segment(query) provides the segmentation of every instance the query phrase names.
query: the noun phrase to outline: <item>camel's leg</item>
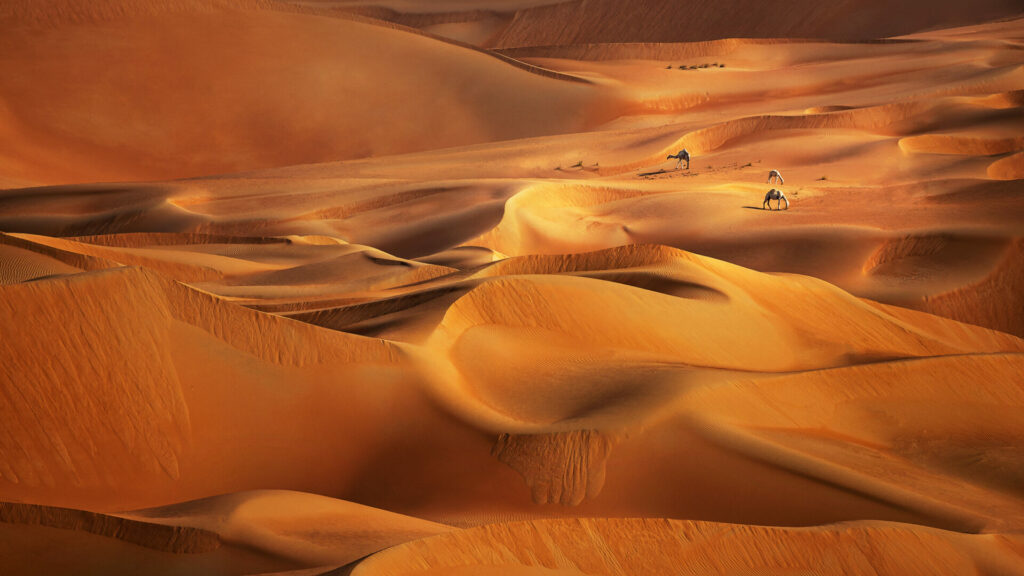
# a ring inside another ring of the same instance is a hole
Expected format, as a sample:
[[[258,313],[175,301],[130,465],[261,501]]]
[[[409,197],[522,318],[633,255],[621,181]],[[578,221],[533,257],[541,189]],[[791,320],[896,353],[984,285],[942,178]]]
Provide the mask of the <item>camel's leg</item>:
[[[784,195],[781,199],[782,200],[784,200],[786,204],[786,210],[790,209],[789,208],[789,204],[788,197],[787,199]]]

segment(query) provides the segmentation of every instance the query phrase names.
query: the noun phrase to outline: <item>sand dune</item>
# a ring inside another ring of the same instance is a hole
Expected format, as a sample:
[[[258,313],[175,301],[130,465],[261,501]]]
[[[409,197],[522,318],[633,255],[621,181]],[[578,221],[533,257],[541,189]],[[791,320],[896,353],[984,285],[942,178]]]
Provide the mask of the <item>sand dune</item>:
[[[674,58],[694,64],[716,58],[729,65],[715,71],[665,70],[661,62],[583,61],[541,57],[541,63],[613,85],[629,102],[621,110],[630,112],[599,132],[523,140],[370,160],[288,168],[243,176],[147,185],[79,186],[10,190],[0,196],[9,208],[0,218],[5,230],[48,235],[71,236],[153,231],[223,235],[322,237],[375,248],[402,258],[423,259],[452,249],[488,250],[508,255],[592,250],[630,243],[668,244],[766,271],[793,272],[818,276],[860,296],[924,310],[944,310],[958,319],[1024,334],[1024,326],[957,307],[929,308],[926,302],[997,274],[998,248],[1022,236],[1020,205],[1013,199],[1014,129],[1019,123],[1020,59],[1010,22],[877,44],[747,41],[594,47],[621,51],[617,57]],[[296,270],[191,254],[186,261],[161,264],[161,271],[186,282],[209,274],[207,289],[271,310],[298,311],[364,302],[377,297],[353,284],[335,289],[305,285],[290,296],[286,278],[301,276],[304,264],[320,267],[323,280],[335,274],[327,260],[295,259]],[[869,264],[877,251],[905,237],[981,238],[976,247],[923,255],[877,270]],[[761,207],[764,175],[770,167],[785,167],[790,198],[801,208],[769,220],[743,207]],[[666,171],[665,154],[687,146],[697,157],[689,174]],[[176,259],[165,247],[121,256],[119,262],[157,266],[152,258]],[[260,273],[260,268],[286,283],[249,285],[235,276]],[[376,287],[395,286],[418,279],[395,269]],[[989,297],[1012,309],[1014,293],[1002,289]],[[715,76],[696,95],[691,74]],[[766,101],[761,87],[768,83],[775,88]],[[194,266],[191,276],[171,269]]]
[[[3,497],[106,510],[166,503],[212,493],[233,492],[267,484],[330,495],[422,517],[463,522],[495,510],[526,511],[550,501],[581,505],[592,513],[692,515],[694,503],[627,488],[663,478],[666,468],[687,478],[686,455],[699,446],[736,467],[772,486],[771,474],[758,470],[763,446],[723,438],[690,412],[703,401],[692,391],[774,374],[787,381],[810,371],[826,381],[844,382],[841,367],[852,366],[870,373],[853,381],[884,381],[909,395],[904,369],[925,380],[949,373],[940,359],[1002,354],[1003,360],[988,363],[994,405],[1017,406],[1009,375],[1019,372],[1024,343],[1014,337],[927,315],[872,305],[811,277],[765,275],[669,248],[630,247],[577,256],[521,257],[409,286],[407,294],[425,293],[432,310],[395,318],[378,333],[390,337],[417,323],[413,345],[352,336],[249,310],[138,268],[121,268],[3,287],[7,332],[20,325],[23,333],[5,353],[4,364],[37,384],[9,408]],[[742,514],[720,503],[700,512],[722,520],[813,523],[863,514],[956,527],[1018,526],[1024,516],[1018,494],[1003,492],[1010,477],[949,495],[941,506],[925,496],[960,474],[929,462],[880,465],[868,483],[850,469],[814,466],[822,457],[799,436],[784,440],[786,468],[854,491],[824,490],[819,497],[835,504],[838,515],[802,508],[750,507]],[[396,464],[374,459],[375,452],[409,451],[402,478],[387,476]],[[463,463],[459,480],[432,462],[438,450]],[[661,436],[681,433],[705,439],[664,452]],[[414,440],[399,432],[412,425],[446,432]],[[963,436],[966,450],[986,450],[984,437]],[[286,431],[266,428],[266,418],[292,423]],[[863,505],[861,493],[899,507]],[[894,489],[899,476],[915,475],[919,483]],[[435,495],[426,502],[410,498],[425,486]],[[387,317],[388,308],[364,309],[367,318]],[[300,450],[288,438],[321,438]],[[960,429],[981,416],[960,411]],[[89,371],[74,367],[75,357],[91,358]],[[78,302],[75,311],[49,304],[66,300]],[[620,453],[649,464],[616,463]],[[1000,506],[1001,517],[986,511],[977,502]],[[756,424],[745,420],[730,427],[738,432]],[[997,429],[1013,438],[1020,433],[999,423]],[[17,380],[7,380],[5,390],[16,390]],[[661,475],[648,476],[653,461]],[[508,370],[490,370],[500,360]],[[839,463],[854,458],[840,451]]]
[[[156,550],[173,553],[194,554],[213,551],[220,546],[220,541],[215,533],[200,529],[178,526],[165,526],[106,515],[75,510],[5,502],[0,505],[0,514],[4,523],[44,526],[63,530],[80,531],[121,540]]]
[[[360,505],[305,493],[278,491],[258,491],[216,497],[159,508],[132,512],[129,516],[162,525],[191,527],[216,533],[226,543],[257,550],[307,566],[321,566],[349,564],[370,554],[403,542],[443,533],[453,528]]]
[[[669,572],[683,574],[787,574],[795,572],[861,574],[946,574],[951,573],[1020,574],[1019,536],[970,536],[889,523],[851,523],[811,529],[787,529],[654,519],[576,519],[499,524],[472,529],[402,545],[368,560],[353,571],[354,576],[414,574],[550,574],[657,575]],[[512,550],[496,543],[518,542]]]
[[[239,547],[222,541],[216,533],[186,526],[174,526],[85,511],[15,503],[1,503],[0,509],[0,563],[7,575],[104,573],[125,576],[141,572],[163,575],[189,573],[243,574],[282,570],[296,567],[295,563],[282,560],[255,550]]]
[[[1002,180],[1018,180],[1024,178],[1024,152],[1019,152],[1010,156],[994,161],[989,167],[987,171],[989,177]]]
[[[28,250],[8,245],[0,245],[0,283],[11,284],[53,276],[80,272],[81,269],[71,266],[53,258]]]
[[[335,334],[332,343],[310,341],[309,326],[222,303],[214,297],[174,283],[140,268],[119,269],[4,287],[5,334],[22,331],[3,348],[5,389],[14,394],[21,382],[34,382],[5,411],[3,479],[7,486],[5,496],[81,506],[99,503],[165,502],[178,492],[181,478],[191,479],[193,466],[209,471],[194,478],[198,485],[223,482],[219,458],[245,458],[230,446],[196,441],[196,435],[209,424],[217,435],[228,433],[233,424],[219,415],[208,421],[190,395],[198,391],[209,409],[221,402],[215,395],[229,392],[246,370],[264,369],[263,379],[291,380],[288,368],[306,374],[312,387],[326,380],[329,373],[317,366],[333,366],[332,379],[340,378],[339,365],[360,372],[360,358],[369,366],[388,361],[396,352],[386,343]],[[241,414],[242,420],[258,425],[254,413]],[[73,309],[59,304],[68,298],[77,303]],[[75,358],[90,358],[87,366],[77,365]],[[280,340],[268,337],[280,328]]]
[[[184,570],[194,573],[228,573],[233,574],[306,571],[317,574],[329,572],[385,548],[411,540],[443,533],[453,528],[350,503],[304,493],[277,491],[262,491],[221,496],[159,508],[112,515],[35,505],[0,503],[0,530],[12,542],[0,545],[6,556],[17,558],[25,553],[14,548],[28,532],[30,546],[60,545],[75,549],[89,547],[89,553],[79,553],[74,568],[66,560],[49,555],[31,563],[5,563],[5,572],[15,574],[43,572],[57,574],[98,570],[105,564],[117,575],[154,564],[159,573],[179,573]]]
[[[585,1],[227,0],[48,0],[0,5],[0,461],[0,574],[312,574],[1023,573],[1024,395],[1024,208],[1021,193],[1024,20],[1013,2],[951,3],[696,3]],[[788,210],[762,209],[766,191],[783,189]],[[683,147],[693,156],[685,170],[667,157]],[[766,181],[775,168],[786,183]]]
[[[267,9],[273,2],[237,3],[201,0],[167,3],[126,0],[100,7],[91,3],[70,0],[58,2],[15,2],[0,13],[3,29],[1,90],[4,116],[2,172],[13,181],[47,183],[162,179],[367,156],[584,129],[605,116],[599,94],[591,87],[532,74],[492,56],[394,29],[313,13]]]
[[[690,3],[684,8],[671,2],[649,1],[640,6],[614,0],[588,1],[578,0],[518,11],[512,22],[490,45],[497,47],[629,42],[670,42],[682,40],[701,40],[734,37],[799,37],[843,40],[879,38],[909,33],[928,28],[957,26],[1020,14],[1020,7],[1014,3],[996,0],[967,7],[953,2],[921,3],[908,0],[894,4],[890,2],[839,2],[826,5],[813,2],[751,2],[744,0]],[[901,14],[900,18],[890,17],[895,13]],[[743,18],[734,17],[742,12]]]
[[[837,2],[826,5],[810,2],[756,2],[733,0],[725,3],[701,2],[681,7],[670,2],[650,1],[639,4],[613,0],[509,2],[419,4],[377,0],[354,2],[323,0],[304,1],[292,0],[291,4],[362,15],[489,47],[506,48],[516,47],[615,44],[631,42],[664,43],[729,38],[818,38],[834,40],[858,40],[882,38],[937,28],[962,26],[1021,14],[1020,6],[1006,0],[989,0],[970,8],[948,1],[927,4],[906,0],[897,3],[871,2]]]

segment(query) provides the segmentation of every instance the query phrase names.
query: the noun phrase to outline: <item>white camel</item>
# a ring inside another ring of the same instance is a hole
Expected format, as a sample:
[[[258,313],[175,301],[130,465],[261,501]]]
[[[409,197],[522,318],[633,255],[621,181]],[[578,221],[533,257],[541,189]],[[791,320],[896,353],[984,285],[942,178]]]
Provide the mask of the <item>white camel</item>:
[[[782,191],[773,188],[766,194],[762,206],[763,210],[767,204],[767,209],[771,211],[770,200],[778,200],[777,209],[781,209],[781,205],[783,201],[785,202],[787,211],[790,203]]]
[[[784,180],[781,174],[778,170],[771,170],[769,174],[768,183],[773,183],[773,180],[777,179],[779,185],[784,184]]]
[[[686,161],[686,169],[689,169],[690,160],[690,156],[689,152],[685,148],[674,155],[668,155],[666,159],[670,159],[674,158],[678,159],[677,163],[675,168],[678,169],[684,160]]]

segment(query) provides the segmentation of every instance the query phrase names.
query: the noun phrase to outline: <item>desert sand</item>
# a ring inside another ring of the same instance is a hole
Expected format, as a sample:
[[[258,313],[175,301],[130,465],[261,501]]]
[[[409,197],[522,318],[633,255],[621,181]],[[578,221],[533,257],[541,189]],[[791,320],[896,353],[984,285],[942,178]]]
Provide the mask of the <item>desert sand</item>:
[[[1024,574],[1024,94],[1024,11],[1017,2],[707,2],[509,0],[422,2],[407,0],[13,0],[0,10],[0,574],[580,575],[741,574]],[[762,208],[771,187],[786,193],[789,209]],[[692,155],[688,169],[666,157],[683,149]],[[774,168],[786,182],[767,183]]]

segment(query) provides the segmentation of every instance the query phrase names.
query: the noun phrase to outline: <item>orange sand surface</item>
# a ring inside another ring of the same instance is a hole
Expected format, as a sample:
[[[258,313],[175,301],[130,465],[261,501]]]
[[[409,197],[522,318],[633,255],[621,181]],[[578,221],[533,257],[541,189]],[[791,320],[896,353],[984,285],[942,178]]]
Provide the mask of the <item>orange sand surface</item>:
[[[0,7],[0,574],[583,575],[740,574],[1024,574],[1024,9],[1016,2],[670,2],[606,0],[233,0],[15,0]],[[788,210],[762,204],[772,187],[786,193]],[[666,157],[686,148],[689,167]]]

